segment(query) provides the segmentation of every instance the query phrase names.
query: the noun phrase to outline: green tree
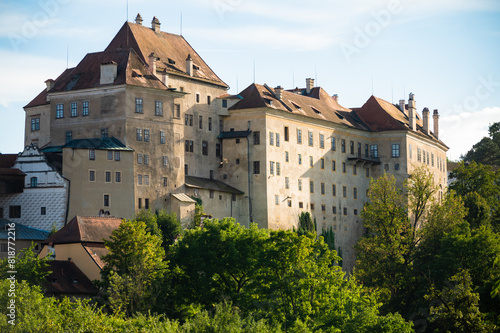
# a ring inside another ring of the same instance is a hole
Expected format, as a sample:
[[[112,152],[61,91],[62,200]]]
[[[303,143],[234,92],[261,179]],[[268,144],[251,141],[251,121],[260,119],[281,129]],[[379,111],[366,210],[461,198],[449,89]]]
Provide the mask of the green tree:
[[[103,287],[108,299],[108,303],[113,310],[129,316],[136,312],[144,312],[152,307],[156,299],[161,280],[167,269],[167,263],[163,261],[164,255],[164,250],[161,245],[161,238],[146,231],[146,224],[142,221],[126,220],[121,223],[119,228],[113,231],[109,241],[105,241],[105,246],[110,252],[102,258],[107,264],[102,272]]]
[[[299,235],[303,235],[309,233],[315,233],[316,231],[316,223],[314,222],[313,221],[309,212],[302,212],[299,216],[299,222],[297,231]]]
[[[485,137],[477,143],[473,145],[472,149],[467,152],[465,156],[462,156],[462,160],[471,162],[474,161],[478,163],[490,165],[500,165],[500,122],[490,124],[489,129],[489,137]]]
[[[32,243],[30,247],[22,250],[18,252],[13,262],[15,268],[11,269],[9,266],[9,259],[7,258],[0,261],[0,279],[7,279],[11,274],[7,271],[16,271],[15,277],[19,281],[25,281],[31,285],[40,285],[46,281],[47,276],[51,274],[48,257],[39,258],[37,253],[34,252],[35,245]]]
[[[145,222],[147,229],[151,234],[156,235],[162,237],[162,244],[165,249],[168,249],[169,246],[174,243],[175,239],[183,232],[180,222],[177,218],[176,213],[169,213],[165,210],[157,211],[153,213],[150,211],[145,211],[143,210],[137,215],[136,220]]]

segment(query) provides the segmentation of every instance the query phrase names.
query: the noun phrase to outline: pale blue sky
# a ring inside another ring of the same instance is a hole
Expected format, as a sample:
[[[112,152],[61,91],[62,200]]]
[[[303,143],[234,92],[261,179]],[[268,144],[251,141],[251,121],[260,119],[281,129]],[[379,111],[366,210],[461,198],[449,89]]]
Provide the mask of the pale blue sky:
[[[14,153],[22,150],[24,133],[24,106],[42,90],[46,79],[55,78],[68,66],[73,67],[88,53],[103,50],[127,18],[132,22],[139,11],[148,27],[153,16],[158,16],[163,31],[179,33],[182,12],[182,34],[213,69],[231,88],[229,93],[239,92],[253,82],[254,62],[256,82],[272,86],[281,85],[288,89],[296,86],[303,87],[307,77],[317,78],[317,83],[331,94],[338,94],[340,103],[347,107],[360,107],[373,93],[378,97],[395,102],[413,92],[416,96],[418,112],[424,108],[439,109],[441,116],[440,136],[450,148],[448,157],[456,159],[487,133],[488,124],[500,120],[500,0],[353,0],[349,1],[243,0],[192,0],[188,1],[132,0],[125,0],[55,0],[21,1],[3,0],[0,7],[0,153]]]

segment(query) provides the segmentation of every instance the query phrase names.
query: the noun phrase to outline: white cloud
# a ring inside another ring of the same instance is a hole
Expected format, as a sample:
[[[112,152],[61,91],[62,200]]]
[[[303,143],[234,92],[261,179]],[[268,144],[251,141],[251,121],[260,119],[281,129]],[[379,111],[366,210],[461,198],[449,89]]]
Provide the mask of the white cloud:
[[[440,120],[440,139],[451,148],[450,149],[447,154],[450,159],[455,160],[472,148],[472,146],[486,136],[488,136],[488,128],[491,123],[500,122],[500,107],[489,107],[478,111],[468,112],[464,112],[447,116],[442,116]]]

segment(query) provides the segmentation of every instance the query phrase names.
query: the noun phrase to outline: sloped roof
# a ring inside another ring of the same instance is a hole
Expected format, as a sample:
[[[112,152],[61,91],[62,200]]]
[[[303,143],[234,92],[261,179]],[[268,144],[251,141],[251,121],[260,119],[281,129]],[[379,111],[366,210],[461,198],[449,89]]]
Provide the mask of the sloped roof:
[[[197,202],[185,194],[183,193],[175,193],[171,195],[176,199],[182,202],[195,203]]]
[[[1,154],[0,152],[0,168],[11,168],[13,167],[18,156],[18,154]]]
[[[246,131],[224,131],[219,134],[218,138],[221,139],[239,138],[243,138],[248,137],[248,135],[252,132],[248,130]]]
[[[220,85],[224,87],[228,87],[212,70],[184,38],[183,36],[162,32],[157,33],[151,28],[130,22],[126,22],[119,31],[107,47],[104,52],[115,52],[116,50],[132,48],[136,51],[141,60],[148,64],[150,54],[153,53],[160,59],[156,62],[157,70],[163,70],[170,73],[189,76],[186,72],[186,58],[190,55],[196,68],[193,72],[193,78],[202,80]]]
[[[99,245],[101,246],[95,245],[83,245],[84,249],[86,250],[89,255],[99,267],[101,270],[106,265],[102,259],[103,256],[108,254],[109,250],[104,247],[104,245]]]
[[[78,139],[72,140],[63,146],[61,148],[85,149],[117,150],[126,151],[133,151],[133,149],[124,145],[121,141],[114,137],[108,137],[106,138],[98,138],[82,139]]]
[[[235,194],[241,194],[245,193],[241,191],[216,179],[210,179],[192,176],[185,176],[185,185],[189,187],[196,188],[200,188],[230,193]]]
[[[85,295],[93,295],[97,294],[98,290],[83,272],[76,266],[74,262],[57,260],[49,261],[49,270],[53,272],[47,277],[48,282],[42,283],[46,293],[51,294],[62,294]]]
[[[50,233],[47,231],[34,228],[23,225],[22,224],[13,222],[6,219],[0,219],[0,239],[8,239],[8,231],[7,229],[9,224],[14,223],[15,225],[14,229],[16,238],[18,240],[46,240],[49,236]]]
[[[228,110],[236,110],[254,108],[270,108],[312,118],[331,122],[361,129],[368,129],[361,121],[355,121],[349,115],[350,109],[344,107],[339,104],[320,87],[314,87],[308,95],[304,90],[282,91],[282,96],[281,100],[277,98],[274,90],[266,85],[261,85],[253,83],[239,94],[244,98]]]
[[[118,228],[122,221],[120,218],[112,217],[92,217],[76,216],[62,228],[48,239],[41,244],[51,244],[86,243],[86,242],[93,243],[104,243],[104,239],[108,239],[113,231]]]

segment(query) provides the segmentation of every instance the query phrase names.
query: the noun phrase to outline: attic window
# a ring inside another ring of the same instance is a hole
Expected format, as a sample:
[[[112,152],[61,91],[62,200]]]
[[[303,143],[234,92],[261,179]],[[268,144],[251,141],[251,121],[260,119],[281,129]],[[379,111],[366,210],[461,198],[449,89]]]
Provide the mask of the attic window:
[[[339,118],[339,119],[343,120],[345,117],[340,114],[341,113],[336,112],[336,114]]]
[[[132,76],[135,77],[142,77],[142,75],[138,72],[134,70],[132,73]]]
[[[175,63],[175,61],[170,58],[168,58],[168,63],[174,65]]]
[[[290,101],[291,103],[296,109],[301,110],[301,106],[296,103],[292,101]]]
[[[321,114],[321,112],[314,107],[311,106],[312,110],[317,114]]]
[[[264,98],[264,100],[267,104],[272,105],[272,100]]]
[[[194,70],[198,70],[201,68],[198,66],[193,64],[193,68]]]

